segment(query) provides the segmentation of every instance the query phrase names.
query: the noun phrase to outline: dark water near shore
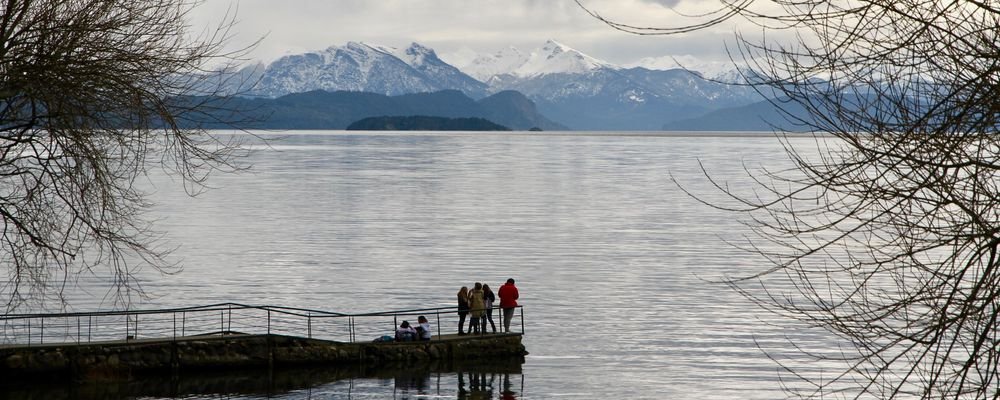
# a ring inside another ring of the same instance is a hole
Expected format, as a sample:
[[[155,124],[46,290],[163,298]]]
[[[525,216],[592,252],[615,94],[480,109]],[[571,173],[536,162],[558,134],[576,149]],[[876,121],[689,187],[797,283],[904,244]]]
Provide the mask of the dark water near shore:
[[[145,288],[153,297],[131,307],[186,306],[230,301],[352,312],[452,305],[458,288],[480,280],[496,288],[508,277],[516,278],[525,308],[525,344],[530,354],[517,373],[484,373],[488,393],[470,394],[471,375],[454,371],[433,374],[431,392],[399,388],[407,377],[336,380],[273,393],[224,395],[233,399],[398,398],[668,398],[685,399],[782,398],[777,367],[757,347],[783,352],[789,336],[805,343],[823,340],[785,327],[786,323],[762,312],[715,280],[760,270],[762,262],[723,243],[747,233],[734,215],[704,206],[679,190],[671,177],[696,194],[719,196],[702,174],[698,161],[734,187],[749,187],[742,169],[786,164],[780,142],[768,135],[653,135],[601,134],[386,133],[294,132],[253,155],[251,173],[215,176],[210,182],[215,188],[193,199],[185,196],[178,183],[161,176],[150,177],[159,225],[184,271],[176,275],[147,277]],[[82,311],[102,307],[98,285],[84,280],[94,298],[82,294],[72,302]],[[216,394],[193,394],[193,398],[218,398]],[[150,392],[151,398],[172,398]]]

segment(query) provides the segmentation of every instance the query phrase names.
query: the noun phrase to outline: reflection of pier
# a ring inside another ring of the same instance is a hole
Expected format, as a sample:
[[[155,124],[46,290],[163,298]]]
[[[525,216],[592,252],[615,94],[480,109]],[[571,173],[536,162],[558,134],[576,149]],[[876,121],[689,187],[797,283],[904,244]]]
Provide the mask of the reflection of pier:
[[[452,361],[472,360],[481,358],[521,360],[526,353],[521,342],[523,331],[523,313],[519,333],[458,336],[440,333],[457,325],[456,309],[452,308],[434,308],[358,314],[348,314],[282,307],[227,304],[175,309],[88,313],[6,315],[0,318],[3,323],[0,339],[0,373],[7,377],[49,377],[56,375],[82,380],[126,378],[149,372],[177,374],[189,370],[286,367],[306,365],[372,366],[403,365],[431,360]],[[416,320],[418,314],[436,322],[436,333],[431,341],[395,343],[372,343],[371,339],[392,333],[402,319]]]
[[[327,398],[333,395],[363,394],[383,398],[422,398],[426,396],[465,399],[477,398],[476,393],[494,392],[494,398],[513,399],[524,393],[520,359],[483,362],[478,360],[470,362],[434,360],[411,363],[405,366],[389,365],[379,367],[369,366],[311,366],[307,368],[250,369],[139,376],[127,381],[46,382],[42,384],[16,383],[6,379],[0,383],[0,398],[7,400],[60,399],[87,400],[103,400],[150,397],[159,398],[182,398],[199,396],[231,398],[235,395],[256,398],[284,397],[305,398]],[[474,375],[482,378],[474,388],[470,383]],[[292,392],[299,392],[299,397],[286,395]]]

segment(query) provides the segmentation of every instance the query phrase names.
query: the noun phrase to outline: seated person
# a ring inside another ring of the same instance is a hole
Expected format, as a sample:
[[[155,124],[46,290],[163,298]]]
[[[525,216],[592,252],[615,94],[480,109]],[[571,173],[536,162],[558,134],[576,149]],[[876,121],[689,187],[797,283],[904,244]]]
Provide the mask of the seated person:
[[[418,316],[418,325],[417,329],[419,340],[423,341],[427,341],[431,340],[431,329],[428,320],[423,316]]]
[[[395,332],[395,341],[401,342],[410,341],[414,341],[417,337],[417,333],[415,329],[411,327],[408,321],[403,321],[400,326]]]

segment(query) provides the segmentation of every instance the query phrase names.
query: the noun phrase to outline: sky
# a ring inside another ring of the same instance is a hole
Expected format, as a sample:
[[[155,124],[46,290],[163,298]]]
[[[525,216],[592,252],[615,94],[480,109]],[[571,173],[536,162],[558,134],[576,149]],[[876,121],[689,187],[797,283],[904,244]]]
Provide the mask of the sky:
[[[319,50],[353,41],[403,48],[414,42],[433,48],[445,60],[454,63],[470,60],[474,54],[493,53],[510,45],[527,52],[542,46],[546,40],[552,39],[592,56],[615,64],[626,64],[646,57],[691,56],[703,61],[724,61],[728,59],[725,52],[726,42],[732,44],[739,21],[730,22],[704,31],[674,36],[641,36],[617,31],[589,15],[572,0],[213,0],[204,0],[190,12],[192,28],[197,32],[217,24],[235,13],[236,24],[231,32],[230,48],[236,48],[262,39],[249,56],[253,60],[271,61],[283,55]],[[673,26],[692,20],[678,13],[696,13],[718,4],[716,0],[581,0],[587,7],[609,19],[640,26]]]

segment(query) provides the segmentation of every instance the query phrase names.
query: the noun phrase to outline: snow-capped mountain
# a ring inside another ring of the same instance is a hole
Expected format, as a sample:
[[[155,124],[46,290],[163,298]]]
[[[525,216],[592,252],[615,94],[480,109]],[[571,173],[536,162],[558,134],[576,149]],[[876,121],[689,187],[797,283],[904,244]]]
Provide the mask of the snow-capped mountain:
[[[500,50],[493,54],[481,55],[472,60],[469,64],[460,67],[462,70],[469,75],[483,82],[487,82],[495,76],[512,74],[517,68],[526,63],[528,56],[512,46]]]
[[[259,83],[251,94],[272,97],[315,90],[367,92],[390,95],[458,90],[475,100],[507,90],[519,91],[534,102],[541,113],[558,123],[574,129],[593,130],[657,130],[670,121],[704,114],[713,110],[749,104],[760,100],[759,95],[746,87],[713,82],[700,74],[681,69],[666,69],[649,59],[643,66],[619,66],[597,59],[551,39],[534,50],[525,52],[510,46],[492,54],[466,58],[472,61],[460,69],[442,60],[432,49],[415,43],[403,49],[352,42],[320,51],[286,56],[271,63],[248,67],[239,73]]]
[[[268,97],[273,97],[319,89],[330,91],[342,90],[371,92],[388,95],[439,91],[449,89],[457,89],[474,98],[486,96],[486,85],[467,75],[438,58],[433,50],[415,43],[405,50],[354,42],[350,42],[343,46],[333,46],[321,51],[282,57],[269,64],[253,66],[253,74],[259,77],[252,94]]]
[[[543,46],[528,53],[524,53],[513,47],[503,49],[494,54],[484,55],[476,58],[469,64],[462,67],[463,71],[481,81],[488,83],[496,77],[510,76],[520,79],[535,77],[549,74],[564,73],[579,74],[603,68],[618,68],[611,64],[597,59],[553,40],[549,40]]]
[[[551,40],[531,52],[523,52],[515,48],[506,48],[494,54],[477,57],[462,70],[488,84],[491,92],[502,90],[515,90],[523,93],[536,103],[540,111],[558,122],[576,129],[621,129],[638,130],[659,129],[667,121],[702,114],[712,110],[746,104],[760,100],[756,93],[746,88],[712,82],[698,73],[678,68],[664,70],[615,65],[592,57],[555,41]]]
[[[626,68],[634,68],[639,67],[654,70],[686,69],[691,71],[695,71],[705,78],[725,82],[739,82],[741,77],[737,68],[732,61],[704,61],[693,56],[687,55],[673,56],[649,57],[643,58],[634,62],[622,65]]]
[[[580,74],[603,68],[617,68],[610,64],[584,54],[576,50],[557,42],[549,40],[538,50],[531,52],[526,61],[514,71],[513,75],[522,78],[528,78],[557,73]]]

